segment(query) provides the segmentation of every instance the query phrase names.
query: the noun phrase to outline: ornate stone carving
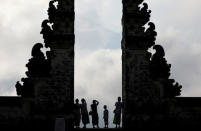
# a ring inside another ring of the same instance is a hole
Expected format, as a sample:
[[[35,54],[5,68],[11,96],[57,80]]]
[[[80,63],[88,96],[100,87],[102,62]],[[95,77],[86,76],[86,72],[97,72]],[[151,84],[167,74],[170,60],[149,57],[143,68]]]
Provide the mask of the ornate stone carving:
[[[164,57],[165,55],[164,51],[162,47],[158,45],[154,46],[157,34],[154,23],[150,22],[150,14],[151,12],[148,8],[147,3],[143,3],[144,0],[123,0],[123,17],[122,21],[123,29],[122,50],[123,54],[122,56],[123,62],[123,100],[125,105],[123,116],[123,126],[126,128],[132,127],[135,125],[132,123],[137,123],[140,121],[147,124],[153,120],[151,115],[156,114],[164,110],[159,111],[161,106],[167,98],[174,98],[180,94],[181,86],[172,79],[169,79],[170,73],[170,66]],[[152,46],[157,52],[153,55],[148,51]],[[147,23],[149,27],[145,31],[145,26]],[[142,8],[140,8],[140,4],[142,4]],[[146,116],[146,120],[144,120],[144,116]]]
[[[54,5],[56,1],[57,0],[51,0],[49,3],[48,14],[50,23],[53,23],[55,20],[55,18],[57,14],[57,9],[55,5]]]
[[[182,86],[177,82],[176,83],[174,79],[170,79],[170,73],[171,65],[166,63],[168,62],[166,60],[164,57],[165,57],[165,52],[162,46],[160,45],[156,45],[153,47],[156,51],[154,55],[153,55],[150,63],[150,67],[151,77],[154,81],[159,80],[161,83],[164,89],[164,97],[167,97],[172,98],[176,96],[180,96],[181,94],[181,90]]]
[[[17,94],[22,96],[29,97],[33,97],[34,93],[34,89],[33,88],[34,84],[33,79],[37,77],[48,77],[50,74],[50,70],[51,68],[50,63],[45,57],[42,51],[41,52],[41,48],[43,48],[43,45],[40,43],[38,43],[34,45],[32,49],[32,57],[33,58],[29,59],[28,65],[27,63],[26,66],[28,69],[27,73],[26,71],[27,78],[23,78],[20,80],[24,83],[23,84],[22,86],[18,81],[16,84],[16,86]]]
[[[45,45],[46,48],[50,47],[50,49],[52,44],[50,43],[52,43],[50,39],[53,33],[52,29],[51,28],[48,24],[50,24],[50,21],[46,19],[46,20],[43,21],[41,26],[42,28],[41,32],[39,33],[43,35],[43,37]]]
[[[50,64],[45,57],[42,51],[41,52],[41,48],[44,46],[40,43],[38,43],[34,45],[32,51],[32,57],[29,61],[29,63],[25,66],[29,69],[28,70],[26,73],[27,76],[30,77],[42,77],[49,76],[50,72]]]

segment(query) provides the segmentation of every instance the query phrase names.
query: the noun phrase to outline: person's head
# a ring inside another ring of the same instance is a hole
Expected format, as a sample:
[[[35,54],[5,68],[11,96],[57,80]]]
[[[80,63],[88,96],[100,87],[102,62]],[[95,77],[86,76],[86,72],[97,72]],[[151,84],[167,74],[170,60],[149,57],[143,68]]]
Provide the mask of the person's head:
[[[96,104],[96,100],[93,100],[92,103],[95,104]]]
[[[76,99],[75,102],[78,103],[79,103],[79,99]]]
[[[118,102],[121,102],[121,97],[118,97]]]
[[[83,103],[85,103],[86,102],[84,98],[82,98],[81,101]]]
[[[107,107],[108,106],[104,105],[104,109],[107,109]]]

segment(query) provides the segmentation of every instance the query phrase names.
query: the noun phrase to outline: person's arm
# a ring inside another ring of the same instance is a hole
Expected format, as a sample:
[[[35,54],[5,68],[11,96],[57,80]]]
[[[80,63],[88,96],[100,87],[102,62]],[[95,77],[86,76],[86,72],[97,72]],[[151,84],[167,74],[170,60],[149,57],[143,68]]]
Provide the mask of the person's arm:
[[[96,99],[96,105],[99,105],[99,103]]]

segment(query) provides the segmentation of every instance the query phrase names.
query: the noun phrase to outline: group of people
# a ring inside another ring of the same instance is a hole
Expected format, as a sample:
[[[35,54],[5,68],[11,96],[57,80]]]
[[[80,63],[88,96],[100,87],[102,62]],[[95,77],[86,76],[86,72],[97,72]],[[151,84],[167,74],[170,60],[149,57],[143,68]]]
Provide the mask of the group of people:
[[[85,99],[81,99],[81,104],[80,104],[78,99],[75,100],[74,109],[74,124],[76,128],[80,128],[80,123],[81,119],[84,126],[82,127],[85,128],[86,128],[86,125],[90,123],[89,116],[89,114],[92,118],[92,122],[93,128],[99,128],[99,118],[98,111],[97,106],[98,108],[99,102],[97,100],[93,100],[91,105],[91,109],[89,113],[87,109],[87,104]],[[123,105],[121,101],[121,97],[118,97],[118,101],[115,103],[114,118],[113,122],[116,126],[116,128],[120,128],[121,118],[121,113]],[[109,112],[107,108],[107,105],[104,105],[103,108],[104,108],[103,115],[104,122],[105,126],[105,128],[108,128],[109,121],[108,123],[109,116]]]

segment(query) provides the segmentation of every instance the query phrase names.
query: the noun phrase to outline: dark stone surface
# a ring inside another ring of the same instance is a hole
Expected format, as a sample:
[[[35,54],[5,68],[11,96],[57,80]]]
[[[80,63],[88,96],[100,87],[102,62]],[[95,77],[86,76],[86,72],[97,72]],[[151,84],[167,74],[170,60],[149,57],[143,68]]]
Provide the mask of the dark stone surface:
[[[22,104],[22,98],[21,97],[17,97],[13,96],[14,97],[8,96],[0,96],[0,105],[3,106],[11,106],[9,107],[16,106],[21,106]]]

